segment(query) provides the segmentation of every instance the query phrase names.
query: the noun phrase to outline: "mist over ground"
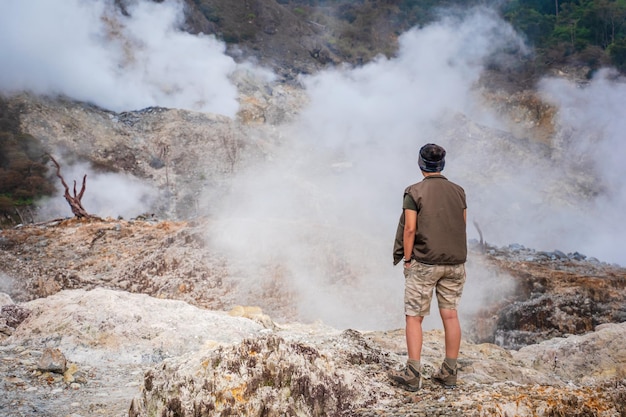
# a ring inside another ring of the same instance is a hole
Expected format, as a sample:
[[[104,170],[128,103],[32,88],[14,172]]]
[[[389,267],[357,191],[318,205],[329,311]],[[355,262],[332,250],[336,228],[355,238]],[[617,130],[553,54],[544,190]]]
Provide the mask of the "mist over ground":
[[[623,118],[619,113],[626,101],[623,80],[600,73],[585,87],[554,79],[546,79],[539,85],[546,99],[558,106],[559,131],[551,148],[528,145],[502,130],[506,125],[484,102],[475,88],[486,62],[505,49],[525,53],[526,47],[510,26],[489,9],[475,9],[452,13],[436,23],[402,34],[398,55],[354,68],[338,67],[302,78],[311,101],[295,122],[276,131],[282,143],[269,160],[248,167],[233,178],[232,193],[213,205],[211,228],[206,232],[214,246],[229,256],[247,302],[258,303],[261,289],[271,292],[273,285],[298,306],[299,317],[306,320],[320,319],[337,327],[386,328],[402,326],[402,267],[392,267],[392,246],[405,187],[422,179],[416,161],[418,149],[427,142],[437,142],[448,150],[445,175],[465,188],[468,198],[468,238],[479,238],[471,222],[478,221],[489,243],[500,245],[517,243],[539,250],[577,251],[604,261],[626,264],[626,227],[620,219],[626,200],[626,188],[621,180],[624,170]],[[3,3],[0,26],[0,59],[8,65],[0,76],[0,89],[5,92],[24,89],[43,94],[57,93],[119,111],[155,105],[234,115],[238,109],[236,88],[228,78],[237,65],[224,52],[225,46],[210,36],[195,37],[176,29],[182,17],[180,2],[132,2],[129,17],[109,19],[112,2],[68,0],[54,5],[42,0],[27,2],[13,0]],[[460,311],[469,312],[482,303],[481,292],[498,284],[507,287],[506,279],[480,270],[469,260],[468,287]],[[84,201],[86,210],[102,214],[107,203]],[[117,189],[119,182],[101,183],[96,189]],[[23,28],[26,16],[36,16],[41,20]],[[82,179],[83,170],[72,175],[67,167],[66,178]],[[426,322],[437,326],[437,318]]]
[[[563,232],[559,242],[568,242],[562,246],[594,256],[601,260],[626,265],[626,222],[622,219],[626,205],[626,165],[623,160],[626,155],[626,142],[624,138],[626,123],[623,112],[626,105],[626,80],[608,68],[597,73],[588,85],[582,88],[574,83],[556,79],[544,79],[539,87],[546,99],[559,107],[558,119],[561,129],[556,141],[558,153],[555,157],[555,175],[563,175],[566,168],[579,175],[590,175],[595,193],[587,200],[578,201],[571,209],[575,214],[570,223],[561,226]]]
[[[0,91],[13,92],[25,90],[44,95],[64,95],[119,112],[158,106],[203,111],[233,116],[238,108],[236,87],[227,78],[237,67],[233,59],[224,54],[225,45],[210,35],[192,35],[180,29],[184,19],[182,2],[171,0],[156,2],[141,0],[126,2],[129,16],[122,15],[112,0],[66,0],[60,1],[38,0],[6,0],[0,6],[0,62],[4,63],[0,77]]]
[[[427,27],[412,30],[401,36],[398,57],[384,58],[358,68],[335,68],[302,79],[312,100],[296,122],[284,130],[285,144],[270,163],[256,165],[236,178],[233,197],[224,199],[215,229],[210,232],[214,243],[227,249],[233,258],[247,260],[250,290],[263,283],[263,270],[270,264],[281,264],[286,287],[302,298],[297,303],[303,318],[320,318],[335,325],[386,328],[403,324],[402,301],[403,278],[401,267],[392,268],[392,246],[405,187],[422,179],[417,164],[417,152],[424,143],[437,142],[449,151],[444,174],[465,188],[468,196],[468,238],[479,238],[471,222],[478,221],[489,243],[500,245],[516,243],[540,250],[577,251],[609,262],[626,262],[616,241],[625,239],[610,221],[597,221],[597,217],[616,218],[622,207],[622,188],[604,189],[599,195],[581,189],[579,176],[595,176],[597,166],[611,161],[590,156],[584,172],[574,170],[578,151],[568,143],[559,143],[557,153],[540,144],[530,145],[499,129],[507,125],[481,99],[475,87],[486,60],[503,49],[524,51],[525,46],[509,25],[487,9],[476,9],[460,16],[455,14]],[[513,289],[507,277],[481,270],[469,260],[467,293],[460,310],[466,314],[475,310],[496,292],[502,294]],[[592,88],[571,87],[580,95],[578,111],[585,112],[584,106],[597,92]],[[482,125],[477,134],[462,126]],[[429,318],[425,325],[438,326],[438,318]],[[599,212],[599,205],[612,200],[616,201]],[[577,129],[561,118],[569,130]],[[479,134],[490,129],[492,137]],[[598,142],[614,140],[600,136]],[[566,96],[567,86],[558,91]]]

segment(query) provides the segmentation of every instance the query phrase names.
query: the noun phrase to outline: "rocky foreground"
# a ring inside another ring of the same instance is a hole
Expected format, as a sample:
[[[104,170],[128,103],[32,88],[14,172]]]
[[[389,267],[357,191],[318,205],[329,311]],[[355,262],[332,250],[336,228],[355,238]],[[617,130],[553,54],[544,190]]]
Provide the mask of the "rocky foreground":
[[[554,339],[511,352],[492,344],[463,343],[461,351],[461,382],[456,390],[444,390],[426,379],[423,390],[413,395],[388,384],[386,370],[401,366],[404,360],[403,331],[375,332],[333,329],[320,324],[274,324],[255,308],[236,308],[229,314],[198,309],[180,301],[156,299],[145,295],[102,289],[89,290],[64,290],[52,296],[20,305],[31,313],[2,343],[0,368],[5,391],[0,408],[10,416],[83,416],[96,415],[119,416],[272,415],[449,416],[623,416],[626,411],[625,351],[621,348],[626,341],[626,324],[606,324],[585,335]],[[424,361],[427,377],[435,369],[442,354],[443,332],[435,330],[425,334]],[[58,349],[67,361],[65,366],[50,370],[49,350]]]
[[[514,245],[506,248],[474,247],[469,268],[479,264],[513,278],[518,286],[465,320],[466,338],[461,346],[460,383],[456,390],[444,390],[427,380],[443,357],[443,334],[439,329],[426,332],[423,358],[426,379],[422,391],[412,394],[390,385],[385,372],[402,365],[406,358],[403,330],[336,329],[320,322],[302,323],[287,319],[292,308],[279,294],[260,308],[235,306],[237,283],[223,259],[207,250],[195,224],[149,220],[93,219],[89,221],[66,220],[5,230],[0,235],[0,270],[3,274],[0,325],[0,374],[5,394],[0,401],[0,414],[15,416],[231,416],[235,415],[374,416],[626,416],[626,325],[623,321],[625,269],[576,254],[537,252]]]

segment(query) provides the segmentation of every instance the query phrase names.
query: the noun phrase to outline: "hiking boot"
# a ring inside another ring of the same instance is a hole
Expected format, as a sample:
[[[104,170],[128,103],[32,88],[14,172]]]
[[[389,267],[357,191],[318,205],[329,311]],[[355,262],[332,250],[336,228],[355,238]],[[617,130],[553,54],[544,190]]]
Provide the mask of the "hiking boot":
[[[457,369],[453,369],[444,361],[441,366],[431,377],[432,380],[442,385],[446,388],[452,388],[456,387],[457,375]]]
[[[390,371],[388,374],[389,379],[394,382],[401,387],[407,390],[412,392],[417,391],[421,388],[422,384],[422,377],[420,371],[413,366],[407,363],[407,365],[402,369],[398,371],[396,370]]]

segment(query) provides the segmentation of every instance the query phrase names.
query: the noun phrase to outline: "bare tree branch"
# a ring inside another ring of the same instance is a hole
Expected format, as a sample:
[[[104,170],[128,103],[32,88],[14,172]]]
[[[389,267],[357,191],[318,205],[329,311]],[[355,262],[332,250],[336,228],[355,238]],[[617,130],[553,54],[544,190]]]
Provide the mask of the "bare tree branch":
[[[483,239],[483,235],[481,230],[477,222],[474,219],[473,223],[479,234],[480,238],[480,243],[481,253],[484,253],[485,251],[485,243]]]
[[[80,193],[79,193],[77,198],[80,200],[81,200],[84,194],[86,187],[86,179],[87,175],[85,174],[83,178],[82,187]],[[76,196],[76,192],[74,189],[74,193]],[[76,185],[75,181],[74,183],[74,187]]]
[[[76,187],[76,181],[74,181],[73,192],[74,196],[70,195],[69,188],[67,184],[62,176],[60,172],[60,167],[59,163],[55,160],[53,156],[49,154],[47,154],[55,165],[56,167],[56,176],[60,179],[63,186],[65,190],[64,197],[68,203],[75,217],[80,218],[89,218],[93,217],[83,208],[81,201],[83,195],[86,189],[86,181],[87,175],[84,175],[83,180],[82,187],[80,192],[77,196]]]

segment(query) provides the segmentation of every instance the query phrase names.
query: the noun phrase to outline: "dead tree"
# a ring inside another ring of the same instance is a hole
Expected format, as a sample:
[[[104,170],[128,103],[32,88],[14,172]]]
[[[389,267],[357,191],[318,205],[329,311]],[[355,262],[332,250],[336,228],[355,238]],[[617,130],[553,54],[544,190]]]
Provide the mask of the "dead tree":
[[[479,241],[480,247],[480,249],[481,253],[485,253],[486,247],[486,242],[484,242],[482,232],[477,222],[474,219],[473,223],[479,234],[480,238],[480,243]]]
[[[71,210],[76,218],[91,218],[92,216],[86,212],[82,205],[81,200],[83,196],[86,189],[86,179],[87,175],[85,174],[83,178],[82,185],[80,192],[77,195],[76,184],[75,179],[73,185],[73,195],[74,196],[70,195],[69,188],[63,177],[61,176],[60,171],[60,166],[58,162],[49,153],[48,155],[56,167],[56,176],[60,179],[65,190],[64,197],[70,206]]]

